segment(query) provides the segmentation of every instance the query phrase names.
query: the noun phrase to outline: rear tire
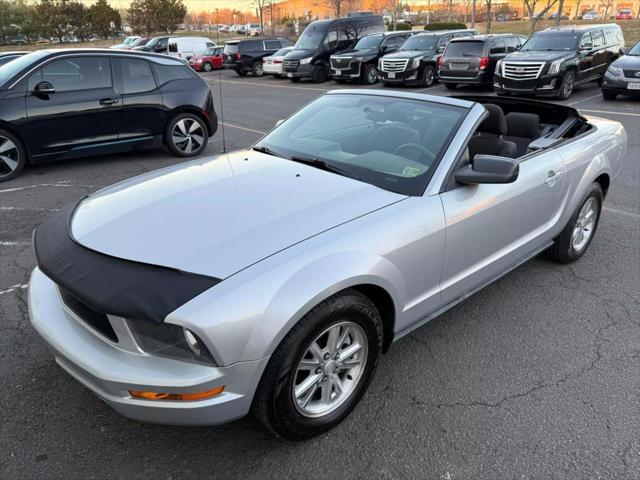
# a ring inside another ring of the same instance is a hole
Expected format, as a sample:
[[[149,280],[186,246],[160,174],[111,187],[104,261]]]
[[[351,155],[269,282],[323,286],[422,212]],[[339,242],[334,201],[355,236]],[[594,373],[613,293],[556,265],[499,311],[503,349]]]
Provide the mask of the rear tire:
[[[602,96],[604,100],[614,101],[617,97],[617,93],[615,92],[606,91],[602,91]]]
[[[203,152],[207,145],[208,141],[208,131],[204,121],[194,114],[188,113],[179,113],[170,120],[165,131],[165,143],[172,153],[180,157],[192,157],[198,155]]]
[[[449,90],[455,90],[457,88],[457,84],[451,83],[445,83],[445,88]]]
[[[285,337],[272,355],[259,383],[253,402],[252,411],[265,427],[275,434],[286,439],[298,441],[308,439],[323,433],[340,423],[353,409],[364,394],[375,371],[382,348],[383,335],[382,324],[379,312],[369,299],[357,291],[349,289],[328,298],[315,307],[300,320]],[[349,356],[347,350],[357,344],[361,346]]]
[[[554,261],[565,264],[574,262],[580,258],[586,251],[594,237],[598,224],[602,207],[603,199],[603,192],[601,186],[597,183],[593,183],[560,235],[555,239],[555,243],[547,252],[549,258]]]
[[[255,77],[262,77],[264,74],[263,63],[261,62],[254,62],[251,69],[252,71],[252,75]]]
[[[18,176],[23,169],[27,161],[26,151],[21,141],[13,134],[3,129],[0,129],[0,182],[8,181]]]

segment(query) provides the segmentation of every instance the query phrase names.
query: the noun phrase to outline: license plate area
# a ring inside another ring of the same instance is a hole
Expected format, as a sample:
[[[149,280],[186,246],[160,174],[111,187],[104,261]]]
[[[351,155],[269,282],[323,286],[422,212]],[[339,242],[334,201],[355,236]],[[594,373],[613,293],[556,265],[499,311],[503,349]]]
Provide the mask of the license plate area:
[[[629,82],[627,88],[630,90],[640,90],[640,82]]]
[[[396,74],[392,72],[391,72],[389,73],[388,74],[388,78],[392,79],[396,78]]]
[[[469,68],[469,64],[461,63],[450,63],[449,65],[451,70],[462,71],[466,70]]]

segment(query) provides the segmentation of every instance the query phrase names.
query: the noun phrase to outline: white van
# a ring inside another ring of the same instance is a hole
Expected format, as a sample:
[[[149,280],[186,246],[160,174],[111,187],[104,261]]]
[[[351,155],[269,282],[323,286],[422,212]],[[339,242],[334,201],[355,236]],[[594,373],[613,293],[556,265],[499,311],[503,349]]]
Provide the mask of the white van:
[[[168,54],[177,57],[187,60],[193,57],[193,58],[200,57],[204,52],[206,50],[210,48],[216,47],[215,42],[205,37],[174,37],[169,39],[168,44]]]

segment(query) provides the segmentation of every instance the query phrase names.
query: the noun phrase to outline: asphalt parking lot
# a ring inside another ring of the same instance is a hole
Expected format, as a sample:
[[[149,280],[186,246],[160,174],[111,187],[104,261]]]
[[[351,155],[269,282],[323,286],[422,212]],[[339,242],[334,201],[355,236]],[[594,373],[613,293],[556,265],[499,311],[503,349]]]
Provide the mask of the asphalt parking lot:
[[[640,469],[640,103],[625,99],[604,103],[595,84],[581,88],[566,102],[585,113],[623,121],[631,140],[621,175],[612,183],[598,232],[586,256],[571,266],[559,266],[541,258],[534,259],[394,345],[384,358],[368,393],[350,417],[333,431],[303,444],[275,440],[251,417],[217,428],[185,428],[138,424],[119,416],[59,368],[30,325],[26,305],[28,275],[36,263],[30,243],[31,231],[55,210],[102,187],[180,161],[165,151],[103,157],[28,168],[18,179],[0,185],[0,477],[4,479],[209,478],[239,479],[266,478],[344,479],[361,478],[474,479],[552,478],[557,479],[639,479]],[[268,78],[241,78],[228,71],[205,75],[215,92],[219,115],[218,89],[222,87],[227,150],[249,146],[277,122],[327,90],[350,86],[298,83]],[[218,131],[205,152],[212,156],[222,151],[222,131]],[[407,89],[437,95],[451,94],[440,85],[427,90]]]

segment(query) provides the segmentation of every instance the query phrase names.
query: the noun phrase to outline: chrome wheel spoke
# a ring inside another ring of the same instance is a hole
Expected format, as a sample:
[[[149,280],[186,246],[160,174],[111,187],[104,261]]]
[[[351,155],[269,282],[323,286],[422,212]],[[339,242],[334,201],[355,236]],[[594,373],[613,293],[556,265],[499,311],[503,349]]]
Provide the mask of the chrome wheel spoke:
[[[1,155],[0,156],[0,162],[2,162],[11,172],[16,169],[18,165],[18,161],[11,158],[7,156]]]
[[[0,145],[0,154],[2,154],[8,152],[12,150],[16,150],[17,148],[16,146],[11,140],[0,137],[0,141],[4,140]]]
[[[352,322],[344,321],[330,326],[318,335],[309,344],[298,362],[294,375],[293,390],[294,404],[299,413],[308,417],[317,417],[325,415],[336,409],[351,396],[364,372],[366,363],[368,344],[367,336],[361,326]]]

